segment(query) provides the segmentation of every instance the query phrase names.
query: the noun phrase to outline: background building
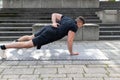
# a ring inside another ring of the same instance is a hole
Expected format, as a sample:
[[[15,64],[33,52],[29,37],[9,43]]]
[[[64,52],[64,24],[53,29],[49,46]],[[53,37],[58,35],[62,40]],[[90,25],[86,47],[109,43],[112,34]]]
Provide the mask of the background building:
[[[2,31],[0,35],[0,40],[14,40],[23,35],[28,35],[32,34],[32,25],[36,23],[51,23],[51,15],[53,12],[57,12],[62,14],[65,15],[72,17],[73,19],[77,17],[77,16],[81,16],[85,17],[86,23],[93,23],[98,24],[100,25],[99,30],[99,36],[99,40],[120,40],[120,1],[116,0],[108,0],[110,1],[102,0],[62,0],[0,0],[0,4],[2,8],[1,7],[0,14],[1,12],[0,16],[1,22],[0,20],[1,31]],[[80,31],[79,35],[77,36],[78,40],[84,40],[80,38],[83,37],[83,31]],[[93,29],[91,32],[96,32]],[[94,36],[95,33],[93,35],[93,39],[94,37]],[[87,35],[88,37],[91,35]],[[3,31],[4,29],[6,31]],[[90,32],[89,30],[88,32]]]

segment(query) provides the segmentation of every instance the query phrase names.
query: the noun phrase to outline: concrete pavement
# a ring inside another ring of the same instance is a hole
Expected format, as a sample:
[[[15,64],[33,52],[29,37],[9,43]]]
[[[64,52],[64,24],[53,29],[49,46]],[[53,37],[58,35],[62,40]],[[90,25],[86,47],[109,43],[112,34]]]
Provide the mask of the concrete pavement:
[[[119,48],[120,50],[120,42],[118,41],[88,41],[74,42],[73,49],[73,51],[81,53],[80,54],[76,56],[72,56],[68,55],[70,54],[67,48],[67,42],[63,41],[56,41],[58,42],[51,43],[44,46],[42,46],[42,48],[37,50],[36,48],[24,49],[7,49],[6,52],[7,60],[88,60],[86,61],[91,60],[109,60],[118,59],[120,58],[119,54],[120,52]],[[1,42],[0,44],[6,44],[10,42],[8,42]]]
[[[85,47],[86,50],[90,49],[95,50],[96,50],[96,48],[103,53],[105,54],[103,55],[109,59],[105,60],[103,59],[91,60],[79,60],[81,59],[75,60],[71,59],[65,60],[39,60],[27,61],[29,60],[21,61],[17,61],[19,60],[13,61],[0,61],[0,80],[37,80],[120,80],[120,41],[83,41],[81,42],[75,42],[74,46],[78,45],[79,43],[81,46],[81,47]],[[58,43],[62,45],[64,43]],[[84,51],[84,48],[83,49]]]

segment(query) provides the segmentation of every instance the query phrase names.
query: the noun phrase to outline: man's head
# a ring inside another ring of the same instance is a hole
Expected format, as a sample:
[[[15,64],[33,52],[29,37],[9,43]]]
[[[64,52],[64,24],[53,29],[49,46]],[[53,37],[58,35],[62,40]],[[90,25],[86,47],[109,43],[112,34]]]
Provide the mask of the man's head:
[[[81,16],[80,16],[75,19],[77,23],[78,28],[81,28],[85,23],[85,21],[83,17]]]

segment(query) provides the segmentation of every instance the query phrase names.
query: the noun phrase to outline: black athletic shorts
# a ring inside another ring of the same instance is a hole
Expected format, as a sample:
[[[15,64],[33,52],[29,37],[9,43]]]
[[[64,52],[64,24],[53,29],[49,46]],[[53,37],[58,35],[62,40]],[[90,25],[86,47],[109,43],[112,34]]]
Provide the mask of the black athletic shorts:
[[[57,28],[55,28],[50,25],[48,26],[46,26],[41,29],[36,33],[34,34],[35,38],[33,39],[32,39],[34,46],[37,46],[37,49],[40,49],[42,45],[44,45],[54,41],[57,40]]]

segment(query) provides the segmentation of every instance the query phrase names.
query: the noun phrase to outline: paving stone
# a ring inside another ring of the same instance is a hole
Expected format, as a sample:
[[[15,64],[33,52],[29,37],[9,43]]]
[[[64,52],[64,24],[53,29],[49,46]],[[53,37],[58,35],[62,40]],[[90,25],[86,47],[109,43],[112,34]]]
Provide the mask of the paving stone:
[[[4,63],[2,62],[4,61],[0,61],[0,64]]]
[[[120,73],[120,68],[107,68],[107,69],[110,74],[113,73]]]
[[[39,79],[27,78],[23,78],[21,79],[7,79],[10,80],[43,80],[41,79],[37,78]]]
[[[79,65],[102,65],[111,64],[111,61],[94,61],[86,60],[82,61],[83,60],[79,61],[72,61],[72,64]]]
[[[39,75],[21,75],[20,78],[31,78],[36,79],[34,78],[39,78]]]
[[[20,75],[3,75],[2,79],[3,78],[9,79],[14,78],[19,78]]]
[[[2,74],[12,74],[10,75],[14,74],[12,75],[17,74],[15,75],[20,74],[33,74],[34,69],[30,68],[32,69],[28,68],[30,69],[5,69]]]
[[[48,64],[46,65],[50,64],[48,65],[55,64],[55,61],[38,61],[37,64],[38,65]]]
[[[118,60],[112,60],[113,64],[115,64],[120,65],[120,59],[119,61],[120,57]],[[112,56],[112,55],[111,54],[111,56]],[[112,65],[112,64],[111,63],[111,65]]]
[[[85,67],[85,65],[65,65],[65,68],[81,68]]]
[[[0,80],[2,77],[2,75],[0,75]]]
[[[89,68],[103,68],[108,67],[108,65],[85,65]]]
[[[67,77],[70,78],[83,78],[84,77],[83,74],[80,74],[76,73],[78,74],[67,74]]]
[[[38,68],[40,69],[35,69],[34,75],[35,74],[45,74],[46,73],[47,74],[54,73],[52,74],[57,73],[57,68]]]
[[[30,68],[42,68],[44,66],[40,65],[34,65],[36,66],[32,65],[34,66],[27,66]]]
[[[74,78],[74,80],[104,80],[101,78]]]
[[[54,61],[54,64],[72,64],[72,61],[68,60],[70,61],[66,61],[62,60],[64,61]]]
[[[29,67],[27,66],[12,66],[11,69],[16,69],[19,68],[17,69],[25,68],[25,69]]]
[[[113,65],[108,65],[109,68],[120,68],[120,65],[115,64]]]
[[[100,73],[99,74],[105,73],[104,74],[108,72],[103,68],[84,68],[85,72],[89,74],[91,73],[92,75],[92,73],[96,74]]]
[[[1,66],[0,64],[0,69],[8,69],[12,67],[13,66]]]
[[[0,69],[0,73],[2,73],[4,69]]]
[[[5,61],[0,65],[3,66],[10,66],[15,65],[13,66],[18,65],[19,61]]]
[[[99,78],[108,77],[107,74],[85,74],[83,75],[87,78]]]
[[[115,77],[113,78],[117,77],[115,78],[120,78],[120,74],[114,73],[113,74],[109,74],[109,77]]]
[[[72,78],[43,78],[43,80],[72,80]]]
[[[39,77],[46,78],[58,78],[56,77],[61,78],[65,78],[66,76],[66,74],[41,74],[41,76]]]
[[[103,80],[120,80],[120,78],[106,78]]]
[[[69,73],[67,74],[72,73],[84,73],[82,68],[58,68],[58,73]]]
[[[29,65],[37,65],[37,61],[20,61],[19,65],[21,66],[22,65],[26,66]]]
[[[62,68],[64,66],[62,65],[45,65],[42,67],[47,67],[58,68]]]

